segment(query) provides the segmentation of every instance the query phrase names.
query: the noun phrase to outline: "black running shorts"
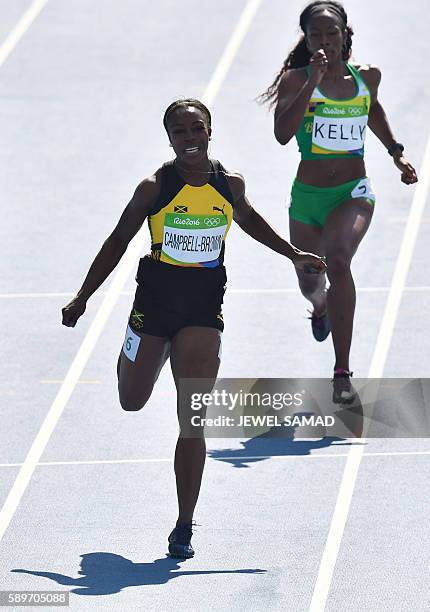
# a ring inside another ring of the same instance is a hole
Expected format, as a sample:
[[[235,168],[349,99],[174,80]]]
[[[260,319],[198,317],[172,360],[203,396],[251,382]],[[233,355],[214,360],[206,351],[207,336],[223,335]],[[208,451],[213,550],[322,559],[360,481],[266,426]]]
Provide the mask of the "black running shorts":
[[[161,337],[172,338],[181,328],[189,326],[201,326],[215,328],[223,332],[224,327],[222,311],[222,305],[226,282],[226,273],[223,265],[216,268],[197,268],[176,266],[153,260],[148,255],[140,260],[136,280],[138,284],[132,309],[129,320],[129,325],[133,331]]]

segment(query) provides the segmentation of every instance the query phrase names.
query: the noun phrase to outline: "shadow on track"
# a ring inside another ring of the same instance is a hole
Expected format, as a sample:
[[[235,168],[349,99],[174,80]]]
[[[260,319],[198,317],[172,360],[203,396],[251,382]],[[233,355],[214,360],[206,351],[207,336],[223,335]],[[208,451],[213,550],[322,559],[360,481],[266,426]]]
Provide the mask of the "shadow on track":
[[[325,448],[332,446],[350,446],[357,443],[348,441],[344,438],[334,437],[324,437],[320,439],[312,440],[308,440],[294,439],[295,427],[287,426],[274,428],[263,434],[247,440],[241,443],[242,448],[230,449],[218,449],[208,450],[208,456],[217,460],[229,463],[234,467],[239,468],[249,468],[250,464],[262,461],[277,456],[302,456],[311,455],[312,451]]]
[[[173,571],[180,569],[179,563],[186,561],[166,557],[155,560],[151,563],[136,563],[117,554],[104,552],[95,552],[81,555],[82,559],[80,564],[79,579],[57,573],[44,571],[37,571],[21,569],[13,569],[12,572],[29,574],[50,579],[61,585],[76,587],[70,591],[75,594],[97,596],[117,593],[125,588],[133,586],[161,585],[178,576],[220,574],[254,574],[265,573],[267,570],[255,569],[221,570],[195,571]]]

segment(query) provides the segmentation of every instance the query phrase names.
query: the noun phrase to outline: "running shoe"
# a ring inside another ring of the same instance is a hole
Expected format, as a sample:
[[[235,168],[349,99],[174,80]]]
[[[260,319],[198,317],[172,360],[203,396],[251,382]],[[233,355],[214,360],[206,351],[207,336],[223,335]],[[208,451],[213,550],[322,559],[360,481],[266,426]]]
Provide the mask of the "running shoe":
[[[334,370],[334,375],[332,380],[333,386],[333,395],[332,397],[333,403],[340,404],[349,404],[353,403],[356,397],[356,391],[351,383],[351,378],[354,374],[348,370],[339,368]]]
[[[169,546],[168,544],[168,550],[171,557],[180,558],[190,558],[194,556],[194,550],[191,544],[191,538],[193,534],[192,527],[192,523],[176,526],[168,537]]]
[[[327,311],[322,315],[318,316],[313,312],[309,311],[312,315],[308,318],[311,319],[312,332],[315,339],[319,342],[324,341],[329,335],[331,330],[330,323]]]

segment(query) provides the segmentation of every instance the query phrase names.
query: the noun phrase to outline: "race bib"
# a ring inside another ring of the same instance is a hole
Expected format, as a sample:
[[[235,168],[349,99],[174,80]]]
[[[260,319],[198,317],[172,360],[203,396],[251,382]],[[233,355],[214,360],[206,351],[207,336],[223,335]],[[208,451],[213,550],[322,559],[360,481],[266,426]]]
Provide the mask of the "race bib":
[[[136,358],[137,352],[141,341],[141,337],[134,332],[128,324],[125,339],[123,345],[123,351],[125,355],[130,361],[134,362]]]
[[[373,190],[369,178],[365,178],[360,180],[356,187],[352,190],[351,195],[352,198],[364,198],[370,200],[374,202],[376,198],[375,194]]]
[[[199,215],[167,213],[165,219],[161,257],[162,261],[172,261],[183,263],[203,263],[217,260],[220,255],[225,235],[228,228],[228,219],[224,214],[214,215]]]
[[[363,105],[350,105],[318,104],[315,109],[314,116],[312,134],[312,151],[315,152],[314,147],[333,153],[342,152],[350,152],[362,149],[364,145],[366,128],[368,120],[368,113],[367,108]]]

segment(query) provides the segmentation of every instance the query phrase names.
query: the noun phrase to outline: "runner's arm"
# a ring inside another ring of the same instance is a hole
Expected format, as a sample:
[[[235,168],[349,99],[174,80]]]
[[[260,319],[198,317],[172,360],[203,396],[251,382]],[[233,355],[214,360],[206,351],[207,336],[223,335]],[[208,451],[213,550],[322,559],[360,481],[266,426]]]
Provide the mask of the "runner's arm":
[[[290,69],[284,73],[279,85],[278,98],[274,116],[274,131],[277,141],[282,145],[287,144],[295,134],[299,128],[308,104],[316,84],[309,78],[303,69]]]
[[[381,79],[381,72],[379,68],[373,65],[362,66],[360,70],[360,74],[365,82],[371,94],[371,104],[368,119],[368,126],[387,149],[396,142],[391,128],[384,110],[378,98],[378,90]]]
[[[107,278],[117,265],[125,252],[129,243],[141,227],[152,207],[158,194],[157,174],[139,183],[131,200],[124,210],[117,225],[102,246],[91,265],[83,284],[72,301],[63,308],[63,324],[67,326],[74,326],[85,310],[86,302]]]
[[[368,125],[371,130],[386,148],[388,149],[398,141],[395,138],[384,109],[378,98],[378,90],[381,80],[381,72],[379,68],[373,65],[361,67],[360,73],[371,93],[371,105],[368,120]],[[401,180],[408,185],[417,181],[416,172],[412,165],[406,160],[401,149],[396,149],[393,154],[393,160],[396,166],[402,173]]]

